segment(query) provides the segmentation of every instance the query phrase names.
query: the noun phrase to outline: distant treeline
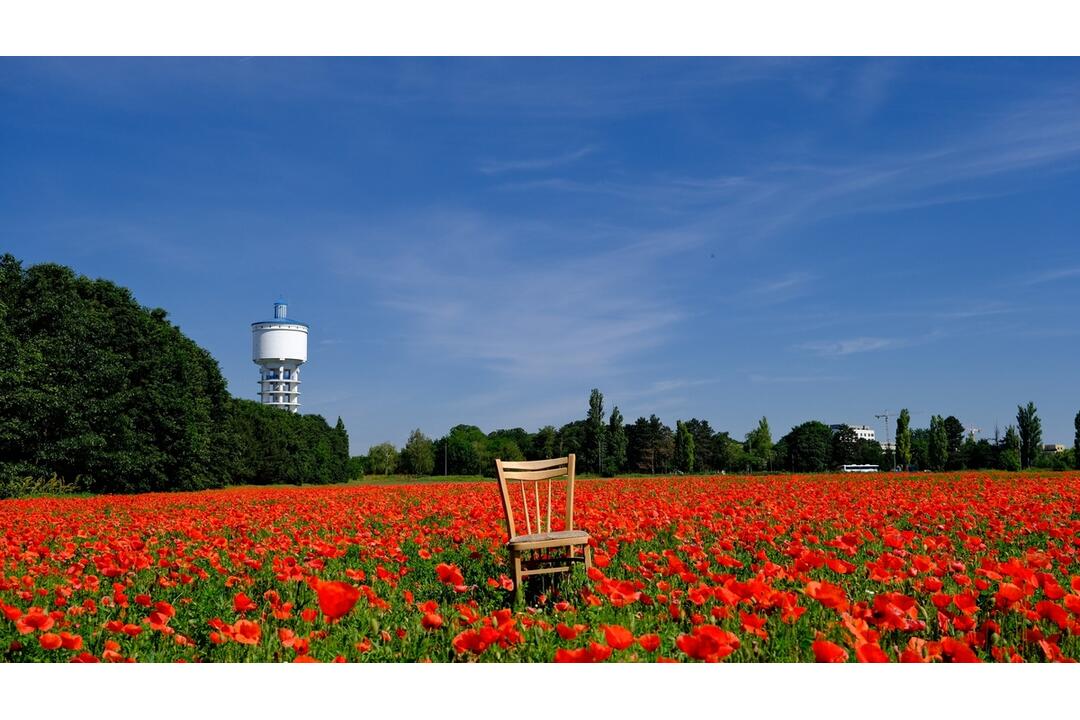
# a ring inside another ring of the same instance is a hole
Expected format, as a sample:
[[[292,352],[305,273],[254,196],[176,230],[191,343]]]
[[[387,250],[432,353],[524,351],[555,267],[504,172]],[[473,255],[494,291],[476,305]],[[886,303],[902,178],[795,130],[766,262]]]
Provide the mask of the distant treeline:
[[[10,254],[0,258],[0,370],[0,488],[19,479],[57,476],[81,489],[97,492],[134,492],[217,487],[237,483],[336,483],[347,478],[348,438],[340,418],[334,428],[318,415],[296,415],[230,396],[216,360],[167,321],[165,310],[140,307],[128,290],[106,280],[91,280],[57,264],[40,264],[26,269]]]
[[[823,472],[851,464],[874,464],[885,470],[897,467],[910,470],[1017,469],[1032,467],[1063,470],[1076,467],[1077,447],[1058,452],[1043,452],[1041,444],[1041,425],[1033,402],[1018,408],[1017,425],[1008,427],[1003,438],[975,440],[955,417],[932,416],[929,428],[911,429],[908,411],[902,411],[897,421],[895,450],[883,448],[879,442],[858,438],[853,428],[843,425],[836,431],[821,421],[808,421],[795,427],[775,442],[766,417],[740,440],[725,431],[715,431],[706,419],[677,420],[674,430],[653,414],[626,424],[617,406],[605,418],[603,394],[595,388],[590,395],[586,417],[557,428],[549,425],[531,433],[521,428],[501,429],[488,433],[473,425],[456,425],[447,435],[434,440],[415,429],[400,452],[391,442],[371,447],[367,455],[352,457],[348,475],[403,473],[415,475],[493,475],[495,458],[510,460],[532,460],[576,454],[578,471],[601,474],[646,473],[650,474],[778,471]],[[1080,412],[1076,418],[1076,446],[1080,448]]]

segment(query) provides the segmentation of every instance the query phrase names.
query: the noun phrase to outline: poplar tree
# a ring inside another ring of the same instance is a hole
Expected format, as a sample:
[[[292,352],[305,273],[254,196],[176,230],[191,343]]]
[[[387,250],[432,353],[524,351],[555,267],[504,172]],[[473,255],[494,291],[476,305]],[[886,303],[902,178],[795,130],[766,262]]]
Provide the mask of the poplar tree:
[[[1074,438],[1074,467],[1080,468],[1080,412],[1078,412],[1074,419],[1074,427],[1075,431]]]
[[[1030,402],[1025,406],[1019,406],[1016,418],[1020,441],[1020,452],[1021,468],[1031,467],[1037,457],[1042,438],[1041,427],[1041,421],[1038,417],[1035,403]]]
[[[615,406],[611,413],[607,430],[607,459],[605,465],[606,473],[612,475],[621,472],[626,465],[628,440],[624,420],[617,406]]]
[[[935,415],[931,417],[929,443],[929,462],[932,469],[938,471],[945,469],[948,458],[948,437],[944,420],[940,415]]]
[[[897,419],[896,434],[896,459],[898,464],[906,471],[910,469],[912,457],[912,440],[910,426],[910,415],[908,410],[905,408],[901,410]]]

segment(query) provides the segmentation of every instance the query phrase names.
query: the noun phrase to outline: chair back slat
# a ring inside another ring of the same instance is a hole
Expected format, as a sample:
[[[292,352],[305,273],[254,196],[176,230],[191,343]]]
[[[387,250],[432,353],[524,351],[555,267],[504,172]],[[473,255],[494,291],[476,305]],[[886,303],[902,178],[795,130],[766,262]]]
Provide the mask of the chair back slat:
[[[551,533],[551,522],[552,500],[552,484],[549,480],[548,485],[547,512],[547,531]]]
[[[556,498],[553,488],[556,479],[566,477],[566,530],[573,529],[573,495],[575,456],[571,454],[566,457],[532,461],[508,461],[496,460],[496,467],[510,537],[516,537],[516,526],[509,488],[509,480],[519,480],[522,508],[525,518],[526,532],[533,535],[532,517],[535,512],[536,533],[553,532],[552,518],[554,502]],[[547,481],[546,523],[544,514],[541,510],[541,492],[538,485],[542,481]],[[533,506],[530,511],[526,488],[526,481],[533,481]]]
[[[540,506],[538,485],[538,481],[534,481],[534,493],[535,507],[538,526],[537,530],[539,534],[544,532],[543,523],[543,519],[540,512]]]
[[[531,525],[529,515],[529,510],[525,492],[524,481],[520,485],[522,497],[522,502],[525,514],[527,530],[528,534],[532,534]]]

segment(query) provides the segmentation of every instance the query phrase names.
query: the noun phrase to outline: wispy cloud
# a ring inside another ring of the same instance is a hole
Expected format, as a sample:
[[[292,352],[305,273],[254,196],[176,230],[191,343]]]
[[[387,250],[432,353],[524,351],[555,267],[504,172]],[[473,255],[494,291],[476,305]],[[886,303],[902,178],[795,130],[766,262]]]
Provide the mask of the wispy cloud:
[[[859,337],[850,339],[821,341],[814,341],[802,343],[796,346],[799,349],[808,351],[821,356],[841,356],[900,347],[908,344],[906,340],[895,338],[869,337]]]
[[[818,161],[809,149],[804,162],[772,161],[767,149],[754,170],[735,176],[673,177],[662,173],[649,177],[608,177],[598,181],[559,177],[503,185],[503,189],[606,196],[637,218],[652,212],[654,219],[693,233],[704,242],[713,242],[731,247],[751,246],[776,237],[796,237],[797,230],[827,219],[874,213],[885,213],[968,202],[1030,190],[1030,183],[1017,181],[1033,171],[1044,173],[1074,169],[1080,164],[1080,102],[1070,96],[1053,96],[1025,103],[969,127],[946,140],[897,152],[869,153],[846,159],[833,153]]]
[[[748,378],[752,384],[807,384],[831,382],[839,382],[847,380],[847,377],[837,376],[807,375],[780,375],[750,374]]]
[[[409,340],[448,357],[468,361],[517,379],[564,377],[577,379],[618,374],[622,363],[637,353],[664,341],[670,328],[682,318],[683,312],[647,281],[655,256],[664,252],[663,246],[648,242],[647,236],[631,238],[616,248],[576,254],[564,260],[547,254],[541,263],[527,253],[533,243],[551,244],[565,232],[562,227],[528,224],[474,213],[434,212],[425,217],[374,229],[382,238],[394,238],[393,251],[374,257],[341,247],[333,261],[337,271],[361,275],[373,285],[384,306],[400,314]],[[393,266],[392,274],[378,271]]]
[[[591,154],[596,149],[591,146],[585,146],[574,151],[545,157],[538,157],[529,159],[501,161],[497,160],[488,160],[481,162],[478,169],[483,173],[491,175],[514,172],[527,172],[551,169],[571,164]]]
[[[1054,282],[1061,280],[1080,277],[1080,267],[1069,267],[1049,270],[1031,276],[1023,283],[1026,285],[1036,285]]]
[[[780,303],[808,293],[811,284],[819,278],[816,274],[803,271],[795,271],[767,281],[759,283],[751,287],[748,294],[758,302]]]

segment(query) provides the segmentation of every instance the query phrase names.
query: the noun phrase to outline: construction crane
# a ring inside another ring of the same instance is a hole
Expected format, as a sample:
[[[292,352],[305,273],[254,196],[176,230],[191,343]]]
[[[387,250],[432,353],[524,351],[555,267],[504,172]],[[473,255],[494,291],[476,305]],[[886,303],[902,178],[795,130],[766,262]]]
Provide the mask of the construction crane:
[[[891,445],[889,438],[889,417],[894,414],[887,410],[882,412],[884,413],[874,415],[876,419],[883,419],[885,427],[885,446],[887,447]],[[887,450],[887,452],[890,459],[890,471],[894,469],[896,464],[895,455],[895,448],[891,448]]]
[[[885,444],[887,445],[891,444],[890,440],[889,429],[890,425],[889,421],[891,417],[895,417],[900,413],[896,413],[886,410],[880,414],[876,414],[874,418],[883,420],[885,428]],[[922,414],[922,411],[913,412],[909,411],[909,417],[918,414]]]

